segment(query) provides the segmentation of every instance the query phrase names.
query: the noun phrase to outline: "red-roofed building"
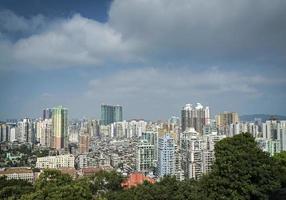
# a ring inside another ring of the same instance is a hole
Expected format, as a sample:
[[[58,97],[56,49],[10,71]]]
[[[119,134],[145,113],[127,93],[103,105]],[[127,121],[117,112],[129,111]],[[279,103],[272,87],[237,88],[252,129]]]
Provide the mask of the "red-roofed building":
[[[154,184],[156,181],[153,179],[144,175],[143,174],[138,172],[133,172],[135,173],[130,174],[128,178],[120,184],[124,188],[128,188],[135,187],[140,184],[141,184],[145,181],[147,181],[152,184]]]

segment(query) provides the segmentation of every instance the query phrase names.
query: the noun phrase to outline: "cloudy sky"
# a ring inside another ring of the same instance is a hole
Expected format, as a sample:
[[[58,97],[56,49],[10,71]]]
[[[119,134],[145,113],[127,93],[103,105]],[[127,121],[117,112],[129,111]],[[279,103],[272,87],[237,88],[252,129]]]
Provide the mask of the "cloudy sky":
[[[280,0],[177,0],[116,0],[112,1],[96,0],[85,0],[81,1],[71,0],[28,0],[24,1],[10,0],[0,0],[0,83],[1,87],[0,104],[0,119],[41,116],[43,108],[63,105],[69,109],[70,117],[76,118],[85,117],[100,117],[100,103],[119,104],[124,105],[124,118],[166,119],[173,115],[178,115],[182,106],[186,103],[200,103],[210,106],[212,115],[224,111],[236,111],[240,114],[264,113],[269,114],[286,114],[286,0]]]

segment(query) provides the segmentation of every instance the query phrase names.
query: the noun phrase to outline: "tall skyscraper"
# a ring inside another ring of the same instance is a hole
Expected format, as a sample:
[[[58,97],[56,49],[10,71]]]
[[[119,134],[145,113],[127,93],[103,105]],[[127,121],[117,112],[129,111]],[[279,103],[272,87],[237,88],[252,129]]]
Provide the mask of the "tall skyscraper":
[[[51,144],[52,130],[52,119],[44,119],[46,120],[38,121],[37,124],[36,138],[38,142],[39,142],[41,146],[50,147],[52,146],[50,145],[54,143],[52,142]]]
[[[173,138],[169,135],[167,134],[160,138],[159,139],[158,158],[158,173],[159,177],[162,177],[166,175],[175,175],[175,164],[176,160],[175,155],[175,142]]]
[[[18,130],[19,132],[19,136],[17,138],[18,141],[21,142],[26,143],[26,142],[31,144],[35,142],[35,128],[33,122],[32,123],[31,119],[25,118],[23,120],[18,122],[17,125]]]
[[[10,137],[9,136],[10,128],[7,124],[3,123],[2,125],[0,122],[0,142],[4,142],[9,141]]]
[[[233,124],[239,123],[239,117],[237,112],[222,112],[224,113],[219,113],[216,117],[216,122],[218,127],[223,127],[228,125]]]
[[[110,124],[114,122],[118,122],[122,121],[123,117],[123,111],[122,106],[118,105],[110,105],[102,104],[101,107],[101,123],[102,125],[106,125]]]
[[[114,122],[121,122],[123,119],[123,115],[122,112],[123,114],[122,108],[123,107],[119,105],[115,105],[114,108]]]
[[[67,148],[68,144],[67,138],[68,134],[68,111],[67,109],[62,107],[63,106],[59,106],[55,108],[53,108],[52,115],[53,133],[53,138],[51,138],[53,141],[53,146],[54,148],[59,150],[65,148]]]
[[[203,126],[209,124],[210,124],[210,114],[209,107],[204,107],[199,103],[197,103],[196,107],[193,107],[192,104],[186,104],[181,111],[181,125],[182,131],[184,131],[188,128],[194,127],[197,132],[202,133],[203,131]]]
[[[47,119],[51,119],[52,117],[52,109],[48,108],[46,109],[44,109],[43,112],[43,120]]]

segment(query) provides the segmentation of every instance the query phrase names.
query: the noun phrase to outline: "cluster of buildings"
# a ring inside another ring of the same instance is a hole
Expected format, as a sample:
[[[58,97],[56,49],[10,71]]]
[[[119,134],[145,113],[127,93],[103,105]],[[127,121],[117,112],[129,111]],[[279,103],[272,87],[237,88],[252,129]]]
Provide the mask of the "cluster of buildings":
[[[42,146],[60,150],[68,147],[68,139],[67,141],[68,133],[68,110],[61,106],[50,109],[45,109],[43,112],[43,118],[41,119],[34,120],[27,118],[25,118],[19,121],[11,122],[0,124],[1,129],[0,134],[0,142],[16,142],[24,144],[32,144],[30,145],[38,144]]]
[[[286,151],[286,121],[274,119],[270,119],[263,122],[259,119],[255,119],[250,122],[241,122],[237,113],[232,113],[234,112],[229,113],[225,112],[220,114],[216,116],[216,120],[218,131],[220,135],[226,135],[227,137],[231,137],[240,133],[247,132],[251,134],[256,140],[260,148],[265,151],[270,153],[271,156],[282,151]]]
[[[199,103],[194,105],[187,104],[181,108],[181,118],[173,116],[165,122],[160,121],[154,122],[137,119],[127,121],[123,119],[123,111],[122,106],[101,104],[101,119],[68,120],[68,110],[61,106],[43,110],[43,118],[34,120],[26,118],[19,121],[11,121],[0,124],[0,142],[7,143],[31,144],[38,147],[49,148],[54,156],[38,157],[34,167],[41,169],[51,168],[81,170],[81,173],[91,172],[96,169],[114,169],[125,175],[140,173],[133,177],[128,184],[133,185],[132,180],[143,180],[151,178],[160,178],[167,175],[176,176],[177,180],[191,179],[197,179],[210,171],[215,158],[214,148],[216,143],[224,138],[229,137],[245,132],[252,134],[261,149],[273,155],[278,152],[286,150],[286,122],[273,119],[264,121],[258,119],[248,122],[241,122],[237,112],[227,112],[219,113],[212,119],[210,115],[210,108]]]

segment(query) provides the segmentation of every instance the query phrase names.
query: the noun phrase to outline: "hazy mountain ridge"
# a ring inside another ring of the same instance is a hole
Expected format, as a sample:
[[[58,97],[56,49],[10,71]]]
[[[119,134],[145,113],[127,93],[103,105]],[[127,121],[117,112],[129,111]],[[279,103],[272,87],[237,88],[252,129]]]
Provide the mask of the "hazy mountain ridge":
[[[265,122],[267,120],[274,118],[280,120],[286,120],[286,116],[282,115],[278,115],[272,114],[274,115],[268,114],[252,114],[248,115],[241,115],[240,117],[240,121],[254,121],[255,118],[259,118],[263,121],[261,122]]]

